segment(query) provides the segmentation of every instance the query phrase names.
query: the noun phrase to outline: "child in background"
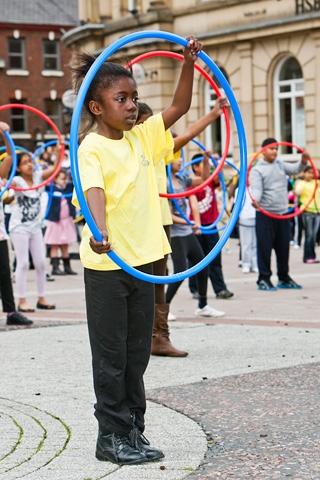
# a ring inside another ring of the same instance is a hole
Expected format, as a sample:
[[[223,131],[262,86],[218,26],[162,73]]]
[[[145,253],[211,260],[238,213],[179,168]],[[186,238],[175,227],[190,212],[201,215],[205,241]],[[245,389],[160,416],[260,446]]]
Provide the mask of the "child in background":
[[[171,256],[175,273],[183,271],[188,268],[188,260],[194,265],[199,263],[205,256],[201,246],[195,235],[201,234],[200,228],[201,224],[197,198],[195,194],[188,197],[181,197],[176,199],[185,217],[188,217],[188,208],[190,204],[194,226],[190,225],[184,217],[180,214],[173,201],[170,201],[173,224],[171,226],[171,245],[172,251]],[[225,315],[225,312],[217,310],[207,304],[208,266],[196,274],[197,283],[197,290],[199,294],[198,301],[198,307],[195,311],[195,315],[201,317],[221,317]],[[171,163],[171,175],[172,185],[174,193],[179,193],[192,186],[193,179],[187,175],[179,174],[182,166],[182,159],[180,158]],[[174,283],[169,283],[166,293],[166,300],[169,305],[180,287],[182,280]],[[203,172],[207,171],[207,179],[209,176],[209,156],[204,156],[203,165]],[[200,185],[203,177],[199,176],[197,178]]]
[[[239,221],[238,223],[239,227],[240,247],[242,263],[242,272],[246,274],[251,272],[258,273],[257,258],[257,243],[255,226],[256,210],[252,205],[252,201],[247,186],[242,207],[239,217]],[[235,200],[237,197],[238,187],[235,192]]]
[[[41,188],[32,190],[15,191],[15,203],[13,204],[9,227],[10,236],[15,251],[16,259],[16,267],[15,274],[16,286],[19,299],[18,307],[18,311],[23,312],[34,312],[34,309],[29,306],[26,299],[26,293],[27,273],[29,265],[29,249],[31,254],[35,270],[38,295],[37,308],[42,309],[50,310],[55,308],[55,306],[47,303],[44,294],[46,277],[45,266],[45,248],[40,221],[40,206]],[[36,170],[31,155],[23,152],[18,154],[18,160],[17,173],[12,182],[12,186],[23,188],[30,188],[38,185],[50,177],[59,165],[59,155],[57,153],[54,165],[45,170]],[[60,143],[57,150],[60,152]]]
[[[219,216],[219,210],[217,202],[217,192],[221,186],[219,175],[198,192],[195,193],[198,203],[201,225],[207,228],[215,222]],[[222,267],[222,255],[220,251],[213,260],[209,263],[208,267],[210,280],[217,299],[230,299],[234,294],[228,290],[224,278]],[[205,255],[209,254],[218,242],[220,237],[218,232],[206,232],[196,236],[199,242]],[[192,158],[192,168],[196,178],[201,178],[204,164],[202,159],[208,156],[208,162],[210,157],[216,157],[218,160],[218,155],[213,155],[209,150],[201,154],[195,154]],[[189,287],[195,297],[198,293],[194,281],[194,277],[189,277]],[[191,215],[191,220],[193,220]]]
[[[270,213],[279,216],[286,215],[288,208],[288,187],[287,176],[294,175],[302,171],[310,158],[308,152],[303,152],[300,161],[295,163],[283,162],[277,158],[278,151],[277,140],[271,137],[265,139],[261,146],[265,148],[262,154],[263,158],[259,159],[250,172],[250,189],[253,199],[252,204],[256,210],[256,221],[257,251],[259,275],[257,283],[259,290],[268,291],[274,291],[278,288],[285,289],[302,289],[289,275],[290,218],[274,218],[261,212],[260,208]],[[271,281],[271,253],[274,248],[276,256],[278,283],[276,288]]]
[[[162,225],[157,183],[154,165],[173,150],[173,140],[169,128],[190,109],[195,63],[201,44],[191,36],[184,50],[184,58],[180,78],[171,105],[160,114],[152,116],[143,124],[135,126],[138,113],[138,97],[137,86],[131,72],[122,66],[109,62],[103,63],[92,81],[84,102],[84,110],[90,121],[80,136],[82,140],[79,149],[79,167],[82,185],[90,210],[103,237],[102,241],[95,241],[87,225],[83,228],[80,256],[85,269],[85,289],[89,334],[93,360],[93,373],[96,398],[95,412],[99,425],[96,456],[99,460],[110,461],[119,465],[138,464],[159,459],[164,456],[162,451],[151,446],[144,436],[146,402],[143,378],[150,356],[154,309],[154,287],[152,283],[135,278],[118,267],[106,254],[114,248],[121,258],[130,265],[146,273],[152,273],[152,264],[170,252],[170,246]],[[76,94],[85,76],[94,62],[96,57],[81,52],[76,58],[78,65],[73,68]],[[97,133],[89,132],[97,124]]]
[[[319,184],[318,180],[315,180],[312,166],[309,165],[304,168],[303,175],[303,179],[296,180],[294,187],[295,194],[300,197],[299,199],[302,207],[308,203],[315,192],[314,198],[311,201],[305,210],[301,213],[303,227],[305,234],[303,258],[303,262],[309,264],[320,263],[316,258],[315,247],[319,225],[320,198],[319,193]],[[315,189],[316,182],[318,187]]]
[[[50,245],[50,255],[52,267],[52,275],[78,275],[72,269],[70,265],[69,248],[69,244],[77,241],[77,232],[73,220],[75,216],[75,208],[72,204],[70,195],[73,190],[73,184],[68,179],[67,173],[63,168],[55,178],[53,182],[53,191],[48,187],[50,206],[47,216],[48,221],[44,237],[44,241],[46,245]],[[60,248],[65,271],[60,270],[59,265],[59,250]],[[53,199],[50,199],[51,194]]]

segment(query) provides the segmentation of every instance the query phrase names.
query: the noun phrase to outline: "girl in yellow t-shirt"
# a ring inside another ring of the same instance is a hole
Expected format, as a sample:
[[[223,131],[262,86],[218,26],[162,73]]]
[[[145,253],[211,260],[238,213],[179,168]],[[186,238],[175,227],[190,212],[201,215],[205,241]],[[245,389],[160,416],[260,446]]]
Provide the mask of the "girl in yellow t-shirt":
[[[303,262],[309,264],[318,263],[320,262],[316,259],[315,244],[319,227],[320,218],[319,214],[320,210],[319,181],[317,179],[317,187],[315,191],[315,182],[313,169],[311,165],[304,167],[303,175],[303,179],[296,180],[294,189],[297,196],[299,196],[299,200],[302,206],[306,205],[310,200],[313,195],[313,198],[305,210],[301,213],[302,222],[305,234],[303,257]]]
[[[82,140],[79,150],[79,168],[83,190],[96,223],[103,237],[101,242],[95,241],[86,225],[83,230],[80,257],[84,268],[86,302],[89,334],[93,359],[93,375],[96,398],[95,412],[99,425],[96,456],[99,460],[106,460],[121,465],[137,464],[162,458],[164,454],[161,450],[151,447],[143,435],[146,404],[143,379],[150,355],[154,307],[154,285],[136,278],[123,271],[105,254],[114,249],[124,261],[146,273],[152,273],[152,263],[170,252],[170,246],[162,226],[160,206],[154,166],[173,150],[173,140],[169,129],[191,106],[194,64],[202,45],[193,37],[189,37],[184,56],[180,78],[171,105],[160,114],[150,117],[143,125],[136,125],[138,110],[138,96],[137,87],[131,72],[117,64],[105,62],[96,74],[86,95],[84,110],[91,120],[81,135]],[[84,77],[95,60],[90,54],[80,53],[77,57],[77,65],[73,68],[75,91],[78,92]],[[87,134],[95,126],[96,132]]]

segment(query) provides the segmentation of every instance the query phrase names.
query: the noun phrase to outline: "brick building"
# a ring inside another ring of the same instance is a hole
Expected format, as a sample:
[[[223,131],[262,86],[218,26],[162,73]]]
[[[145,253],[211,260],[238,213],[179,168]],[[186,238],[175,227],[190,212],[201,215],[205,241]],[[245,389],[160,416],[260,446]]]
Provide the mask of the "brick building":
[[[64,134],[68,131],[68,113],[62,102],[63,94],[71,87],[70,76],[68,65],[70,61],[71,52],[61,41],[61,36],[69,30],[77,26],[78,22],[78,0],[61,1],[41,0],[1,0],[0,30],[0,105],[18,103],[34,107],[47,115]],[[1,111],[0,119],[10,124],[13,138],[16,145],[23,146],[32,150],[37,142],[50,140],[55,137],[53,130],[46,122],[37,115],[22,108],[12,108]]]
[[[79,0],[79,10],[80,26],[63,35],[63,42],[71,49],[84,49],[98,54],[115,41],[129,33],[146,30],[160,30],[174,33],[184,38],[191,34],[202,40],[204,51],[217,65],[227,78],[238,102],[244,123],[249,153],[257,150],[266,136],[274,136],[279,140],[289,142],[307,149],[315,156],[320,154],[320,5],[318,0],[246,0],[237,2],[233,0],[111,0],[107,1],[91,0]],[[179,61],[168,58],[155,57],[141,62],[139,92],[140,99],[148,103],[156,113],[165,107],[174,90],[180,69]],[[216,95],[206,80],[196,73],[192,108],[176,127],[178,133],[208,111],[214,103]],[[115,53],[114,57],[131,58],[146,51],[159,49],[181,51],[180,46],[161,40],[141,40],[128,45]],[[225,126],[222,120],[220,125],[216,122],[200,137],[207,147],[220,152],[225,142]],[[232,135],[229,153],[236,161],[239,157],[237,132],[232,121]],[[297,150],[284,146],[281,150],[283,158],[294,160],[297,156]]]

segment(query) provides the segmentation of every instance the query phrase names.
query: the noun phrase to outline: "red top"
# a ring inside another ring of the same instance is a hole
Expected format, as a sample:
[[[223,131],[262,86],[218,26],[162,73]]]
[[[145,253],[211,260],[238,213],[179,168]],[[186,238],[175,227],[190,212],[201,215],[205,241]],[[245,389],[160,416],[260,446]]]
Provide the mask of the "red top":
[[[215,221],[219,214],[216,198],[215,192],[216,186],[214,181],[208,185],[195,194],[197,198],[199,211],[200,213],[201,225],[210,225]],[[190,220],[193,220],[192,213],[190,213]]]

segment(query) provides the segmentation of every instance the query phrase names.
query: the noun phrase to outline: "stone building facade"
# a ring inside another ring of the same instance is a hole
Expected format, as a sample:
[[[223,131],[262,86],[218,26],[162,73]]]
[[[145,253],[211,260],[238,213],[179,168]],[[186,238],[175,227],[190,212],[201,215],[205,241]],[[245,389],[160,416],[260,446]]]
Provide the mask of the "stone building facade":
[[[320,83],[318,78],[320,73],[320,2],[316,0],[260,0],[256,1],[212,0],[108,0],[79,0],[80,26],[67,32],[62,39],[65,45],[73,50],[84,49],[98,54],[115,41],[129,33],[147,30],[159,30],[172,33],[184,38],[191,34],[203,41],[203,50],[215,63],[229,83],[239,106],[245,129],[248,153],[257,151],[265,137],[274,136],[280,141],[290,143],[280,149],[283,159],[293,160],[297,158],[297,151],[291,144],[307,150],[314,156],[320,155]],[[142,61],[137,69],[140,99],[150,105],[155,112],[165,108],[174,91],[181,65],[179,61],[171,58],[158,56]],[[202,75],[196,73],[192,106],[188,114],[175,126],[178,133],[211,109],[217,96]],[[149,39],[133,42],[115,52],[111,58],[121,58],[124,62],[150,50],[165,50],[181,52],[181,46],[161,39]],[[223,119],[207,129],[199,139],[205,146],[220,153],[225,143],[225,123]],[[239,155],[239,141],[235,124],[231,115],[232,134],[229,155],[237,162]],[[200,65],[211,74],[206,65],[199,61]],[[214,76],[214,80],[219,85],[218,79]]]

